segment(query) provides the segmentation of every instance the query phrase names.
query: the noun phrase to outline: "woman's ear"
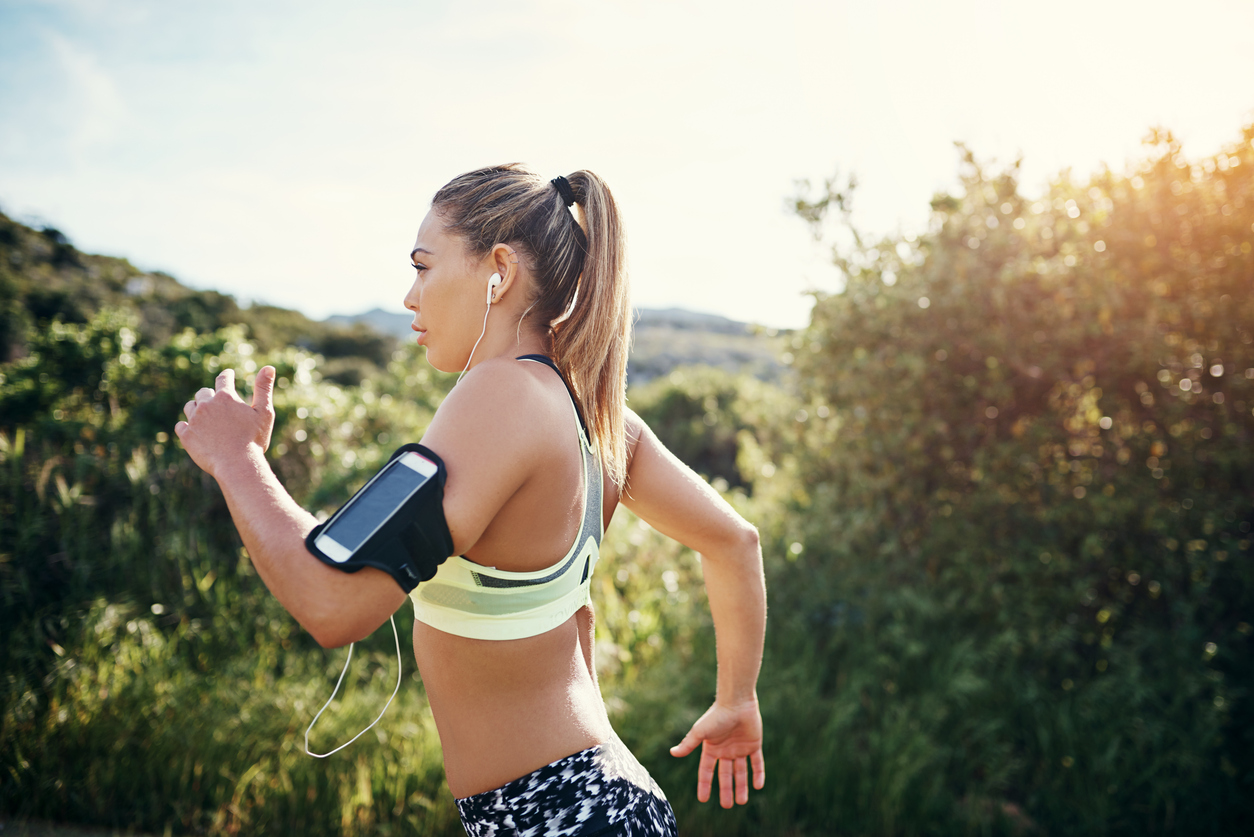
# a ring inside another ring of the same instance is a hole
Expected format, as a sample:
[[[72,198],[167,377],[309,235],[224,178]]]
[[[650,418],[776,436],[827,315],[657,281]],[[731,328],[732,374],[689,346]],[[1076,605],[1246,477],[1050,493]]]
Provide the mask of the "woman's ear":
[[[520,259],[515,249],[504,243],[495,244],[489,254],[490,268],[500,276],[500,282],[494,290],[493,301],[500,301],[521,278],[521,268]]]

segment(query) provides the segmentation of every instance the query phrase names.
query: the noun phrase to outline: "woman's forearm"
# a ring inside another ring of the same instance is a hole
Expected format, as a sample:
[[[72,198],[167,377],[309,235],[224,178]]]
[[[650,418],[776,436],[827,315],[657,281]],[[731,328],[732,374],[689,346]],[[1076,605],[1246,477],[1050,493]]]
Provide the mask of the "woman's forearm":
[[[717,492],[661,444],[642,419],[628,411],[628,435],[631,440],[628,479],[622,497],[622,503],[663,534],[681,542],[701,555],[706,589],[716,631],[718,662],[717,698],[730,705],[754,699],[763,650],[766,612],[765,581],[758,533]]]
[[[305,550],[303,540],[316,524],[316,518],[297,505],[279,482],[259,448],[252,447],[245,456],[218,470],[215,476],[225,498],[233,520],[255,568],[267,586],[291,614],[304,625],[315,599],[307,575],[316,559]]]
[[[712,539],[701,552],[707,594],[715,626],[717,649],[717,691],[713,705],[702,714],[670,753],[683,758],[700,747],[701,757],[697,772],[697,799],[702,802],[708,801],[717,774],[720,804],[725,808],[748,803],[750,780],[759,791],[765,784],[765,761],[763,753],[763,723],[755,689],[763,652],[766,603],[760,547],[756,530],[736,515],[737,524],[724,529],[724,537]]]
[[[715,626],[718,665],[716,700],[727,705],[734,705],[756,700],[756,685],[763,653],[766,613],[766,595],[760,547],[756,530],[747,525],[740,540],[735,547],[703,555],[702,566],[709,603]]]
[[[388,575],[368,568],[350,576],[324,564],[307,551],[304,540],[318,521],[293,500],[275,475],[259,446],[249,446],[247,454],[214,471],[236,526],[255,568],[268,588],[291,615],[325,647],[335,647],[368,635],[399,606],[405,595]]]

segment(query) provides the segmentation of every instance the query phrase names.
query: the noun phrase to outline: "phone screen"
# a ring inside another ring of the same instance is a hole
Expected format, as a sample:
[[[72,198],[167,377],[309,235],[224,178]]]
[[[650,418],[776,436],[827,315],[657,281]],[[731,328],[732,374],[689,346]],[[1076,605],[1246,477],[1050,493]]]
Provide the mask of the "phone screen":
[[[388,465],[344,508],[322,533],[331,538],[350,552],[354,552],[429,479],[430,475],[421,473],[398,458]],[[427,460],[417,457],[427,464]]]

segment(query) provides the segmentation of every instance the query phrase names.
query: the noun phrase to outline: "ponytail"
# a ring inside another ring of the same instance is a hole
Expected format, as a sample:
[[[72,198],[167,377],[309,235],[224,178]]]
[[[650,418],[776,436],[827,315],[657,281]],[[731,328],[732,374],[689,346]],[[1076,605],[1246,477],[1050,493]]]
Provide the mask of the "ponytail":
[[[591,441],[611,479],[620,487],[625,483],[626,457],[624,414],[627,358],[630,344],[629,291],[625,265],[624,237],[615,201],[605,182],[590,171],[577,171],[564,180],[545,181],[519,164],[480,169],[457,177],[435,194],[432,206],[444,216],[449,229],[463,237],[472,255],[483,256],[497,243],[508,243],[520,252],[533,279],[533,296],[523,317],[534,317],[546,329],[551,342],[553,359],[569,383],[590,431]],[[573,196],[581,221],[566,206]]]
[[[569,315],[553,328],[555,360],[565,371],[582,402],[600,456],[616,485],[624,485],[626,463],[624,417],[626,370],[630,343],[629,290],[626,275],[624,237],[615,201],[606,184],[592,172],[580,170],[568,178],[582,213],[587,249],[574,303]]]

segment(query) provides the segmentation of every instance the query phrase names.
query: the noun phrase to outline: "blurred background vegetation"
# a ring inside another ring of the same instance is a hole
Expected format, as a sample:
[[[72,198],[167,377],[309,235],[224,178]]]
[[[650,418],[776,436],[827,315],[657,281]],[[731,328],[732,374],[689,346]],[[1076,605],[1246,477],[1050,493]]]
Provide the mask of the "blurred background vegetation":
[[[1152,133],[1144,162],[1079,181],[1064,171],[1040,197],[1021,195],[1015,165],[993,167],[962,150],[961,190],[936,197],[926,234],[870,238],[849,227],[850,184],[837,178],[798,190],[794,209],[832,249],[848,281],[843,293],[817,298],[810,328],[791,334],[747,334],[661,317],[695,347],[642,334],[630,402],[682,458],[708,477],[762,531],[772,611],[760,692],[767,731],[768,788],[731,813],[695,803],[695,760],[673,761],[666,752],[712,697],[714,644],[696,557],[620,509],[594,584],[602,687],[617,728],[667,790],[685,834],[1249,834],[1254,783],[1251,531],[1254,514],[1254,126],[1215,157],[1190,161],[1168,133]],[[362,323],[315,323],[290,310],[251,306],[76,249],[59,233],[0,219],[0,806],[7,815],[134,828],[157,833],[460,834],[421,685],[408,662],[405,688],[381,725],[338,757],[316,761],[302,754],[301,732],[330,689],[345,652],[320,650],[266,593],[240,544],[219,493],[169,437],[183,401],[227,365],[249,379],[264,362],[279,367],[273,463],[294,495],[310,509],[331,511],[401,443],[418,437],[451,384],[413,349]],[[344,693],[318,737],[340,741],[371,720],[394,677],[391,639],[381,632],[365,642]]]

